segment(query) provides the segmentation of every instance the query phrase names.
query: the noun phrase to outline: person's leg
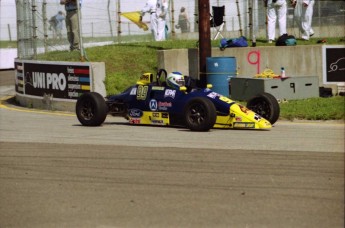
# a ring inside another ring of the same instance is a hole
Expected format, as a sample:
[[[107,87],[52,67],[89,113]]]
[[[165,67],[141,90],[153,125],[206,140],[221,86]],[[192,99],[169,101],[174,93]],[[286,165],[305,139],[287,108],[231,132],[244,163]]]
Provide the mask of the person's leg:
[[[80,45],[79,28],[78,14],[77,11],[73,11],[71,18],[71,27],[73,35],[73,40],[72,45],[73,49],[75,49],[79,50],[80,49]]]
[[[156,13],[152,13],[150,17],[151,29],[153,36],[153,38],[156,42],[157,40],[157,30],[158,26],[157,22],[158,24]]]
[[[281,5],[277,6],[278,21],[279,27],[280,36],[287,33],[286,24],[287,6],[286,2]]]
[[[314,34],[314,32],[312,28],[311,28],[313,12],[314,1],[311,1],[309,5],[306,8],[305,6],[303,10],[304,16],[303,14],[302,29],[303,29],[302,38],[306,40],[309,40],[310,36]]]
[[[61,28],[57,28],[57,37],[60,41],[62,38],[62,29]]]
[[[157,29],[157,41],[164,41],[165,39],[165,27],[166,23],[164,19],[160,18],[158,18]]]
[[[68,11],[66,14],[65,22],[66,22],[67,38],[69,42],[70,48],[69,46],[70,50],[73,50],[73,34],[72,30],[71,15]]]
[[[275,39],[275,31],[276,21],[277,15],[276,17],[276,12],[275,8],[273,4],[268,4],[267,9],[267,18],[268,22],[267,25],[267,30],[268,34],[267,34],[269,41],[271,41]]]

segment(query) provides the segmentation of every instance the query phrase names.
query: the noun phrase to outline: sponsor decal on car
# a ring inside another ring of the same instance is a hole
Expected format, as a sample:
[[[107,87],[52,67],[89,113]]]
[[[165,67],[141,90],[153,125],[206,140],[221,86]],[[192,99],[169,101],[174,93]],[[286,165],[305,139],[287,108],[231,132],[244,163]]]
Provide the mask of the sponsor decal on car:
[[[248,115],[250,110],[244,106],[239,104],[238,106],[239,106],[242,112]]]
[[[129,116],[133,118],[139,118],[143,116],[143,112],[141,110],[137,109],[130,109],[129,112]]]
[[[219,97],[219,94],[215,92],[212,92],[207,95],[207,96],[213,99],[215,99],[218,95]]]
[[[261,116],[255,113],[254,118],[255,120],[259,121],[263,118]]]
[[[255,128],[255,123],[253,122],[234,122],[233,126],[235,127],[233,128]]]
[[[135,86],[134,88],[132,88],[131,92],[130,90],[130,95],[136,95],[137,89]]]
[[[237,117],[239,116],[235,117],[235,121],[240,122],[242,121],[242,117]]]
[[[152,86],[152,90],[159,91],[163,91],[165,88],[166,87],[158,86]]]
[[[166,89],[165,92],[164,97],[167,98],[165,97],[170,97],[174,99],[176,94],[176,90]]]
[[[149,107],[151,111],[157,111],[158,109],[157,101],[155,99],[151,99],[149,103]]]
[[[150,80],[151,74],[144,74],[140,76],[140,80],[150,82]]]
[[[131,124],[140,124],[141,122],[141,120],[139,119],[130,119],[129,122]]]
[[[162,118],[169,118],[169,113],[162,113]]]
[[[162,120],[153,120],[150,122],[154,125],[164,125],[164,121]]]
[[[164,110],[164,111],[168,110],[168,108],[172,107],[172,103],[170,102],[158,102],[158,109],[160,110]]]

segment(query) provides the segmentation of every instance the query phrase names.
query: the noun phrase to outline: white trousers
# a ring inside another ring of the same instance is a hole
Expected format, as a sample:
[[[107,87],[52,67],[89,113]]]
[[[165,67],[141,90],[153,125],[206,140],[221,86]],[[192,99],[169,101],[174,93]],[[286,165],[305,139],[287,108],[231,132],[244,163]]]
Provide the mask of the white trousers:
[[[160,17],[158,17],[157,22],[157,37],[156,41],[162,41],[166,40],[165,32],[166,20]]]
[[[268,22],[267,27],[267,35],[269,40],[275,40],[275,36],[276,24],[278,18],[279,30],[279,36],[283,35],[283,34],[287,33],[286,27],[286,23],[287,5],[286,1],[278,1],[275,3],[269,3],[267,6],[267,18]]]
[[[312,22],[313,13],[314,1],[310,1],[307,7],[305,7],[303,6],[303,2],[302,0],[298,0],[296,5],[295,12],[295,17],[296,23],[297,23],[301,34],[301,38],[309,41],[310,35],[314,34],[314,32],[311,26]]]
[[[156,13],[151,13],[150,16],[150,25],[152,34],[155,41],[157,41],[158,37],[157,38],[158,31],[157,33],[158,26],[158,22]]]

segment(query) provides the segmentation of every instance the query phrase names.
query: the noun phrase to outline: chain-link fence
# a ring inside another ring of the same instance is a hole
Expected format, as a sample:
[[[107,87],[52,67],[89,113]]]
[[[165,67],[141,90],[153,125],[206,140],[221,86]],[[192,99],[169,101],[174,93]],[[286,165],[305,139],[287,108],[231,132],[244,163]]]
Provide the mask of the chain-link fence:
[[[127,1],[123,0],[83,0],[81,8],[81,20],[82,34],[84,47],[105,42],[109,43],[139,41],[147,41],[152,40],[150,31],[144,31],[136,25],[120,15],[122,12],[140,11],[146,1],[138,0]],[[16,36],[11,33],[12,40],[15,36],[18,41],[18,57],[25,59],[35,59],[38,52],[39,53],[57,50],[68,50],[68,44],[65,25],[63,23],[62,36],[57,36],[49,24],[49,19],[60,11],[65,12],[63,6],[59,5],[59,0],[16,0],[15,4],[17,17],[16,21],[17,32]],[[237,37],[243,35],[250,39],[252,33],[259,38],[266,39],[266,10],[262,0],[210,0],[210,9],[214,6],[225,6],[225,25],[222,33],[224,37],[229,38]],[[198,0],[193,1],[187,0],[169,0],[168,35],[168,39],[198,39]],[[345,37],[345,1],[315,1],[313,19],[312,25],[315,32],[315,37]],[[185,7],[190,23],[190,32],[183,33],[174,25],[178,24],[178,17],[181,7]],[[287,19],[288,33],[300,37],[297,24],[294,15],[294,10],[289,4]],[[1,32],[10,31],[7,24],[1,24]],[[144,16],[143,21],[149,23],[149,14]],[[213,37],[215,31],[211,29],[211,37]]]

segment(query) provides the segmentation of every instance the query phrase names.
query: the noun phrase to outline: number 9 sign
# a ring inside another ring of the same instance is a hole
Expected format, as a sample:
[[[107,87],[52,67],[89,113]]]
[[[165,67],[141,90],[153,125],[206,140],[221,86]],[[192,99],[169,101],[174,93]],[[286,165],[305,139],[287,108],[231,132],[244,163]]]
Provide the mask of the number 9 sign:
[[[255,65],[257,65],[257,74],[261,73],[260,72],[260,51],[252,51],[250,52],[249,52],[247,56],[247,60],[250,64]]]

